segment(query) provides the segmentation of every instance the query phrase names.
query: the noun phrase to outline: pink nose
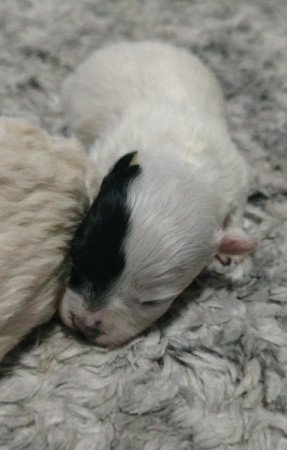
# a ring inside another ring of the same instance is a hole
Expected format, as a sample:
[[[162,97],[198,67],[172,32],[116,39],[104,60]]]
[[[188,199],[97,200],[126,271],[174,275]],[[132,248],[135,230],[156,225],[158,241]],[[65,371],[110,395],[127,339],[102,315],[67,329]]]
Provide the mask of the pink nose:
[[[78,316],[71,314],[72,320],[73,325],[77,331],[79,331],[83,334],[88,337],[94,337],[101,333],[100,332],[99,329],[100,321],[95,321],[91,327],[91,325],[86,323],[84,319]]]

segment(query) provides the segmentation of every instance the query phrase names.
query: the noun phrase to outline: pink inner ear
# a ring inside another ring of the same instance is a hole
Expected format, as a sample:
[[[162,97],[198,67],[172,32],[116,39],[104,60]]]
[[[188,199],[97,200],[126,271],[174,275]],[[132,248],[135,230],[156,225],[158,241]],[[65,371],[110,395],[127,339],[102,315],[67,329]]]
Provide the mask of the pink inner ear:
[[[218,254],[229,255],[233,255],[244,256],[248,254],[254,250],[257,246],[257,242],[248,236],[242,229],[234,227],[235,228],[227,228],[224,235],[219,244]]]

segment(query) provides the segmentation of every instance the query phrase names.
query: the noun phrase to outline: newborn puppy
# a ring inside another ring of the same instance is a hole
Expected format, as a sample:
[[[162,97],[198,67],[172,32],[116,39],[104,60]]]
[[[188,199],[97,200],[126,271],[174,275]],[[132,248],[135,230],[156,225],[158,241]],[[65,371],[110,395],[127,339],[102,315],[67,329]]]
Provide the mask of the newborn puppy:
[[[50,320],[57,309],[58,301],[67,284],[70,266],[68,258],[69,244],[76,229],[85,215],[89,202],[86,183],[88,176],[87,158],[77,141],[51,136],[43,130],[22,120],[2,117],[0,121],[0,292],[0,360],[34,327]]]
[[[223,263],[231,256],[243,257],[255,248],[255,242],[247,236],[240,227],[247,189],[247,167],[228,133],[221,92],[216,79],[198,59],[184,50],[157,42],[120,43],[95,52],[64,82],[63,99],[70,126],[82,141],[89,146],[89,153],[96,163],[102,185],[87,216],[77,231],[72,243],[71,252],[73,266],[70,287],[60,306],[60,313],[64,322],[72,328],[78,330],[97,345],[112,346],[123,343],[143,330],[168,310],[173,301],[216,255]]]

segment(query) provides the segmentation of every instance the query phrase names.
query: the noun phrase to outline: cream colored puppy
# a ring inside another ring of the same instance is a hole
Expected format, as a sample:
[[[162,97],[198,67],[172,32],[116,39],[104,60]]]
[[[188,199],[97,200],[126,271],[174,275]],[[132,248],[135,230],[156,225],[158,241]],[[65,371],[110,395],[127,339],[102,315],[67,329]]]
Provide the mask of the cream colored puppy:
[[[58,301],[66,285],[70,267],[68,248],[75,229],[81,220],[88,204],[88,198],[86,182],[87,175],[86,158],[79,145],[75,141],[51,136],[39,128],[19,119],[0,118],[0,362],[8,351],[14,347],[24,335],[34,327],[48,321],[56,311]]]
[[[64,82],[63,96],[66,112],[71,128],[89,148],[90,155],[96,162],[102,186],[86,218],[79,228],[72,243],[71,252],[73,267],[70,283],[71,290],[64,298],[60,306],[61,317],[67,325],[78,330],[94,342],[101,345],[119,345],[144,329],[165,312],[174,300],[216,255],[223,263],[231,256],[244,256],[255,248],[255,243],[241,229],[242,212],[246,199],[248,172],[246,164],[229,136],[221,91],[214,76],[196,57],[181,49],[158,42],[137,43],[120,43],[95,52]]]

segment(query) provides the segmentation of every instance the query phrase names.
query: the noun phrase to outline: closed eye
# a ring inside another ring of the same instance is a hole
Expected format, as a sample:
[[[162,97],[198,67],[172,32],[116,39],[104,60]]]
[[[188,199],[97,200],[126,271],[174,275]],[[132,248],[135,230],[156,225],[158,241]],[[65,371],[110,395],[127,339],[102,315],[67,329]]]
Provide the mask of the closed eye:
[[[148,301],[142,303],[143,307],[152,307],[161,306],[165,303],[167,303],[167,301],[165,298],[164,300],[160,300]]]
[[[141,305],[144,307],[149,307],[156,306],[157,302],[158,301],[149,301],[145,302]]]

